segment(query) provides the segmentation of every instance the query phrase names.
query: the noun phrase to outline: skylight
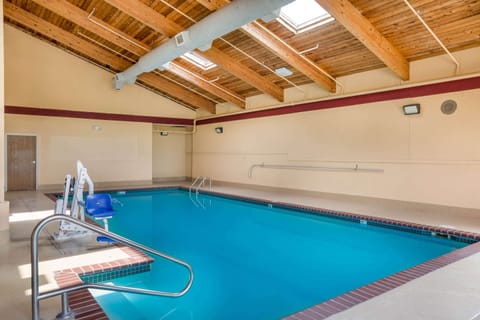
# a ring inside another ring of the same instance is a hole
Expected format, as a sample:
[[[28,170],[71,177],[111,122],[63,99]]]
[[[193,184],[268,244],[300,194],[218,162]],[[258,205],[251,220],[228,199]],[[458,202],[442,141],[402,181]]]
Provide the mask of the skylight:
[[[215,67],[217,65],[212,62],[202,57],[194,52],[188,52],[181,56],[181,58],[182,58],[196,66],[204,70],[208,70]]]
[[[282,7],[278,21],[294,33],[300,33],[314,28],[332,21],[335,19],[314,0],[297,0],[283,7]]]

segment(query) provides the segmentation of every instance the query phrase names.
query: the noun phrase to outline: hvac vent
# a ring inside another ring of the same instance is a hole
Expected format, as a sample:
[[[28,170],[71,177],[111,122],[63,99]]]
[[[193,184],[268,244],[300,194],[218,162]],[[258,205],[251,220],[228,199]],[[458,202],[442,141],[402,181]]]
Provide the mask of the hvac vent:
[[[441,105],[441,109],[442,113],[448,115],[452,114],[456,111],[457,107],[457,103],[453,100],[445,100]]]
[[[178,47],[182,46],[186,43],[190,41],[190,35],[189,31],[183,31],[174,36],[176,45]]]

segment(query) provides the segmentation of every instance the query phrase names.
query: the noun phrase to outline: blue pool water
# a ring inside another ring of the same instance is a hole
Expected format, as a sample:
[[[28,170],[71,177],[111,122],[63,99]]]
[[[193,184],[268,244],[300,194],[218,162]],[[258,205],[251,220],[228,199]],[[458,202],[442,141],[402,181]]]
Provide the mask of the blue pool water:
[[[95,291],[94,295],[111,319],[143,320],[148,319],[277,319],[379,279],[467,245],[459,242],[305,213],[258,204],[205,195],[199,195],[200,205],[196,205],[190,200],[188,192],[175,189],[149,191],[130,191],[125,194],[112,193],[124,206],[114,205],[118,213],[110,222],[110,228],[114,232],[181,259],[192,265],[195,275],[193,286],[185,296],[178,298],[153,297],[141,295]],[[152,289],[176,291],[182,289],[189,276],[183,267],[156,258],[152,271],[109,281],[118,284]]]

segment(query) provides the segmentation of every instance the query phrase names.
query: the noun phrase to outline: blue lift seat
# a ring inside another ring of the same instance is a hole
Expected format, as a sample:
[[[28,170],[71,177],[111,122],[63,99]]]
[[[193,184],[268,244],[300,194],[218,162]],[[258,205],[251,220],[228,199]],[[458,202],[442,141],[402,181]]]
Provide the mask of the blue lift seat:
[[[88,214],[96,218],[111,217],[116,214],[112,206],[112,200],[110,194],[102,193],[88,195],[85,202],[85,207]]]
[[[85,209],[87,214],[98,220],[101,219],[103,220],[105,230],[108,231],[108,219],[114,216],[116,213],[113,208],[112,203],[112,199],[110,195],[111,194],[101,193],[96,194],[88,195],[85,201]],[[97,241],[104,242],[114,242],[113,240],[107,237],[103,236],[97,237]]]

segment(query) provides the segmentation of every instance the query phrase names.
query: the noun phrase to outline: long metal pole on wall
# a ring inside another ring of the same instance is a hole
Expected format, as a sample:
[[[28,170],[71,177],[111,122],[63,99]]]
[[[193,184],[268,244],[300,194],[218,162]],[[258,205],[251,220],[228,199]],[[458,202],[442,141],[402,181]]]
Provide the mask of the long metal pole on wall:
[[[256,168],[284,169],[297,170],[316,170],[333,171],[350,172],[348,171],[357,172],[372,172],[383,173],[385,169],[371,168],[358,168],[358,164],[353,167],[339,167],[317,166],[306,166],[290,165],[286,165],[268,164],[263,163],[259,164],[255,164],[249,167],[248,176],[251,179],[253,175],[253,170]]]

